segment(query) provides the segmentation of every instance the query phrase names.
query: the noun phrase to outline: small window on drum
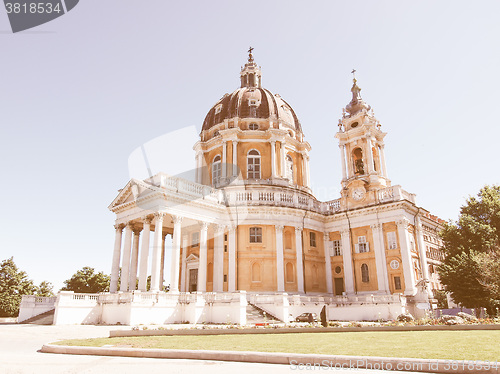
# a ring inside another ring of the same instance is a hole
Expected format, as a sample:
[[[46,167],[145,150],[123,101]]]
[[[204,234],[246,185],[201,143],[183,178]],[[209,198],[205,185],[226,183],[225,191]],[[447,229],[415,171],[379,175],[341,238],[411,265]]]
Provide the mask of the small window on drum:
[[[222,108],[222,104],[219,104],[215,109],[215,114],[219,114],[220,113]]]
[[[259,129],[259,125],[255,123],[251,123],[249,126],[249,130],[257,130]]]

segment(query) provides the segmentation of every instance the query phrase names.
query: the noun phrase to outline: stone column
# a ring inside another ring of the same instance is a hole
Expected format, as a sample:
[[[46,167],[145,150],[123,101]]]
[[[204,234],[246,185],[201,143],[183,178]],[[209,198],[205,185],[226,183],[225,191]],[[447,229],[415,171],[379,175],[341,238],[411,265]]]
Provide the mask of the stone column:
[[[198,272],[198,280],[197,291],[202,292],[206,292],[207,274],[207,250],[208,228],[208,223],[204,222],[201,223],[200,242],[199,267]]]
[[[232,170],[233,168],[232,174],[235,179],[238,175],[237,158],[237,141],[233,140],[232,143],[233,150],[232,151],[232,159],[233,157],[232,163],[233,165]]]
[[[152,263],[151,274],[151,291],[160,291],[160,276],[161,262],[160,264],[161,256],[163,233],[163,220],[165,216],[165,212],[157,212],[154,214],[155,218],[155,229],[153,245]]]
[[[424,240],[421,219],[417,214],[415,221],[416,238],[418,243],[418,252],[419,250],[420,263],[422,271],[422,276],[426,286],[427,292],[431,295],[430,287],[428,287],[429,277],[427,258],[426,252],[426,248]]]
[[[339,145],[340,150],[341,154],[341,158],[342,174],[342,179],[343,181],[347,179],[346,169],[345,152],[345,145],[341,144],[343,145]]]
[[[172,250],[171,269],[170,292],[177,293],[179,292],[179,282],[180,260],[181,232],[182,222],[182,217],[178,216],[173,216],[174,225]]]
[[[115,227],[115,241],[112,262],[111,276],[110,285],[110,293],[116,293],[118,289],[118,282],[120,265],[121,249],[122,233],[124,226],[123,224],[117,224],[113,227]]]
[[[368,135],[366,136],[367,148],[367,157],[368,169],[368,173],[371,174],[374,172],[374,166],[373,157],[372,144],[370,135]]]
[[[387,294],[389,294],[390,290],[388,282],[388,278],[387,263],[385,251],[384,241],[383,234],[382,225],[377,223],[370,225],[372,230],[374,246],[373,250],[375,255],[377,278],[378,286],[378,290]]]
[[[202,171],[201,152],[197,152],[196,157],[196,182],[201,184],[202,182],[202,174],[201,176]]]
[[[285,164],[285,142],[283,141],[281,142],[280,153],[280,157],[281,177],[284,178],[286,177]]]
[[[222,172],[221,176],[224,182],[225,182],[227,175],[227,142],[225,141],[223,141],[222,150],[222,169],[221,167]]]
[[[183,235],[182,242],[182,255],[181,268],[180,289],[181,292],[186,292],[186,262],[188,246],[188,235]]]
[[[125,226],[125,238],[123,252],[122,267],[120,283],[120,291],[126,292],[128,290],[129,278],[130,260],[131,256],[132,232],[132,226],[130,222]]]
[[[401,257],[403,269],[404,276],[405,290],[404,295],[415,295],[417,291],[415,284],[415,278],[413,268],[411,252],[408,235],[409,235],[408,231],[409,221],[405,218],[397,221],[398,233],[400,244]]]
[[[345,291],[348,296],[354,293],[354,275],[355,277],[353,266],[350,237],[350,233],[348,229],[346,229],[341,231],[341,238],[343,261],[344,273],[344,277]]]
[[[228,292],[236,292],[236,226],[230,226],[228,233],[228,252],[229,250],[228,257]]]
[[[310,174],[309,161],[309,157],[306,153],[305,161],[306,177],[306,187],[310,187]]]
[[[139,272],[139,290],[143,292],[147,291],[148,262],[149,254],[150,234],[151,218],[145,217],[143,219],[143,231],[141,247],[141,254]]]
[[[276,178],[276,143],[275,141],[271,141],[271,164],[272,178]]]
[[[295,230],[296,253],[297,263],[297,277],[298,293],[304,293],[304,284],[303,265],[302,250],[303,252],[302,243],[302,227],[296,227]]]
[[[223,240],[224,236],[224,231],[225,227],[221,225],[217,225],[215,228],[214,243],[214,252],[213,283],[213,292],[223,292],[223,274],[224,254],[223,250],[224,242]]]
[[[384,144],[381,144],[379,145],[380,149],[380,156],[381,160],[382,172],[384,177],[387,178],[387,172],[386,167],[385,154],[384,150],[385,146]]]
[[[327,289],[327,293],[332,294],[333,294],[333,283],[331,264],[331,257],[329,248],[328,243],[330,243],[329,237],[329,233],[325,232],[323,235],[324,243],[325,265],[326,283]]]
[[[165,269],[165,258],[166,242],[166,238],[168,234],[169,233],[163,233],[162,236],[161,248],[160,265],[160,283],[159,287],[160,291],[164,291],[165,281],[164,275]]]
[[[284,252],[283,237],[283,233],[284,225],[275,225],[276,235],[276,260],[277,282],[277,292],[285,292],[284,266]]]
[[[133,240],[132,251],[130,271],[129,280],[129,290],[136,290],[137,284],[138,257],[139,253],[139,242],[141,229],[134,228],[133,233]]]

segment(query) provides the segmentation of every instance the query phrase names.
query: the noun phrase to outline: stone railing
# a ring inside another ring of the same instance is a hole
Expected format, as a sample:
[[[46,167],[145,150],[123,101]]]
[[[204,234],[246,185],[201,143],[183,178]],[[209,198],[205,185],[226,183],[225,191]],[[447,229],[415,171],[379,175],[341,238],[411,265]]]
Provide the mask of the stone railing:
[[[283,189],[276,180],[261,180],[245,183],[250,181],[236,181],[225,188],[214,188],[187,180],[179,177],[169,176],[162,172],[147,181],[161,188],[184,196],[188,199],[195,199],[206,200],[216,205],[235,206],[242,206],[246,205],[253,206],[265,205],[269,206],[288,207],[303,209],[322,214],[329,215],[334,214],[344,209],[341,199],[322,202],[317,200],[307,192],[300,190]],[[415,195],[403,190],[401,186],[397,185],[381,189],[376,191],[378,203],[384,203],[405,200],[415,203]],[[268,186],[261,189],[257,186]]]
[[[56,303],[57,297],[43,297],[31,295],[23,295],[22,298],[22,303],[27,304],[43,305],[52,306]]]
[[[361,295],[339,296],[307,296],[297,295],[289,296],[289,304],[293,305],[316,304],[314,305],[327,304],[345,305],[356,304],[367,304],[398,303],[405,302],[405,298],[402,296],[397,294],[395,295]]]
[[[391,186],[377,191],[377,197],[380,202],[390,202],[403,200],[407,200],[415,204],[415,194],[411,194],[404,190],[398,185],[394,186]]]

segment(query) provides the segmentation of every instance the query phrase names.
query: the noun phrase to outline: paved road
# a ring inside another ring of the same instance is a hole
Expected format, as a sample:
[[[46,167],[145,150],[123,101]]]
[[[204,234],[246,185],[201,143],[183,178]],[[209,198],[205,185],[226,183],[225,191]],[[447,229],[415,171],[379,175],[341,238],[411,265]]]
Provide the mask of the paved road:
[[[194,374],[205,373],[212,374],[255,374],[275,374],[301,372],[311,372],[311,370],[293,370],[290,366],[282,365],[186,360],[87,356],[48,354],[37,352],[43,344],[65,339],[99,337],[107,337],[111,329],[123,329],[123,327],[115,326],[50,326],[28,325],[0,325],[0,374],[93,374],[97,373],[114,374],[175,374],[179,373]],[[350,370],[327,370],[316,368],[313,372],[350,373],[364,374],[397,373],[403,373],[394,371]]]

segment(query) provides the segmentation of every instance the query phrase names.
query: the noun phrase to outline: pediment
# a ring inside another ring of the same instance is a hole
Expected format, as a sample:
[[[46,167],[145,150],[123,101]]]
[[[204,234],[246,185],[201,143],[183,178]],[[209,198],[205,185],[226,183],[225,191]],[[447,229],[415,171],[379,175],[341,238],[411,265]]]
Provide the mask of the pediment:
[[[186,258],[186,262],[195,262],[199,261],[199,257],[192,253],[193,254],[191,254]]]
[[[123,204],[134,202],[137,198],[149,193],[156,188],[156,187],[142,181],[134,179],[131,179],[119,192],[117,196],[109,206],[108,208],[111,210]]]

